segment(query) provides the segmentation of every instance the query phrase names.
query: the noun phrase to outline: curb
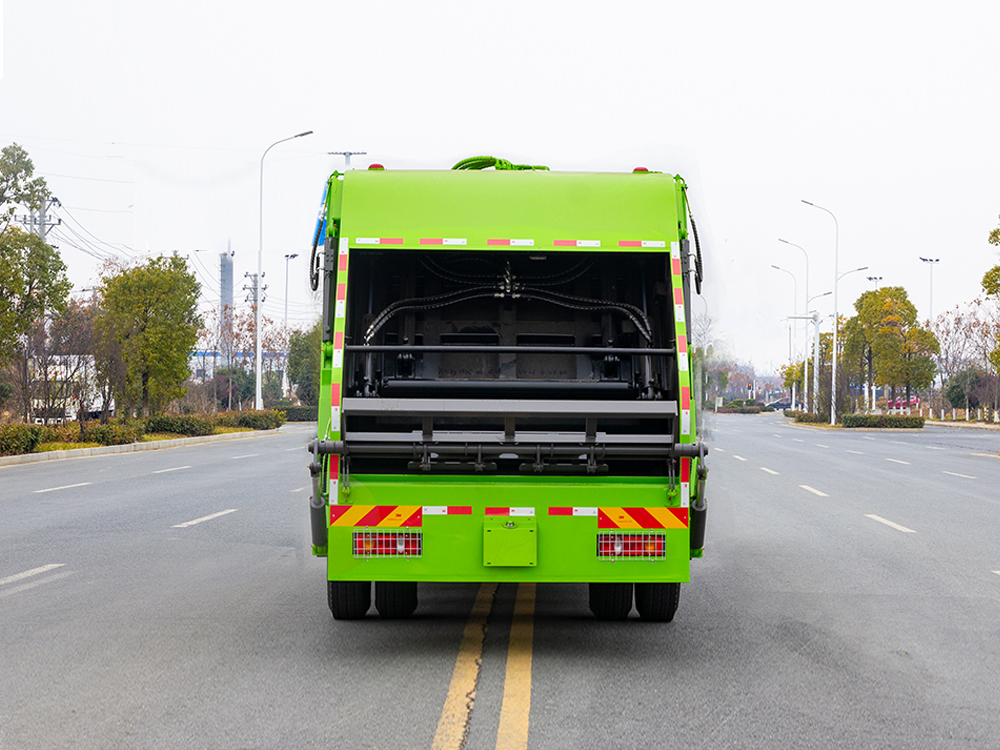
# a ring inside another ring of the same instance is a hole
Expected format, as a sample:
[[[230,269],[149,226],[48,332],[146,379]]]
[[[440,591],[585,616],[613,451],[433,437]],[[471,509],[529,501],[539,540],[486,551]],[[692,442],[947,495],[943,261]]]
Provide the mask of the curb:
[[[54,460],[164,449],[183,446],[236,439],[257,438],[279,433],[282,427],[271,430],[260,430],[196,437],[174,439],[142,443],[74,449],[0,457],[0,467],[35,463]]]

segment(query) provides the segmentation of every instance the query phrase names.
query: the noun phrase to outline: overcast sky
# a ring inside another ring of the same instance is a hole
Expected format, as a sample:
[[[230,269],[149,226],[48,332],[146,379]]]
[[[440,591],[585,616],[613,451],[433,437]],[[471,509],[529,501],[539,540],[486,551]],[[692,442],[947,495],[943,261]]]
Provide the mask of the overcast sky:
[[[100,254],[190,255],[207,305],[218,301],[218,255],[232,245],[240,301],[243,273],[255,270],[259,240],[260,158],[270,143],[307,129],[315,134],[274,147],[266,157],[263,182],[266,315],[283,317],[286,253],[300,254],[289,265],[289,323],[307,326],[316,308],[306,283],[306,262],[325,177],[344,162],[329,151],[364,150],[352,166],[447,168],[464,156],[487,154],[559,168],[629,170],[638,165],[684,175],[690,186],[707,265],[703,299],[693,301],[696,314],[707,311],[732,354],[765,372],[788,360],[787,316],[793,312],[793,278],[770,267],[785,267],[797,277],[798,313],[805,312],[805,257],[781,237],[808,251],[810,296],[833,289],[835,225],[830,215],[800,202],[803,198],[831,210],[839,223],[839,271],[869,267],[840,281],[837,307],[845,312],[874,276],[906,288],[923,318],[930,312],[930,270],[918,257],[941,258],[933,273],[934,314],[976,298],[983,273],[1000,260],[986,238],[1000,216],[1000,4],[993,0],[950,2],[638,2],[367,2],[183,0],[0,0],[3,39],[0,87],[0,145],[24,145],[62,206],[63,225],[53,230],[76,289],[94,284]],[[812,303],[824,316],[833,313],[833,295]]]

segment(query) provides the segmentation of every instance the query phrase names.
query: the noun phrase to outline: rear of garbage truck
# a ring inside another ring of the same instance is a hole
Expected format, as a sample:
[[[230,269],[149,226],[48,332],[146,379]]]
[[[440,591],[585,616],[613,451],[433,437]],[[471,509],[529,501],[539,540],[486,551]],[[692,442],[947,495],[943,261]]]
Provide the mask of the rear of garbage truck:
[[[388,170],[377,166],[330,176],[325,203],[325,245],[314,251],[313,284],[322,289],[323,309],[319,430],[313,446],[312,552],[327,559],[329,607],[338,620],[364,617],[374,601],[381,617],[408,617],[417,607],[419,582],[569,582],[589,584],[590,609],[600,619],[625,619],[635,605],[641,618],[669,622],[677,609],[681,584],[690,580],[690,560],[702,556],[705,524],[705,447],[697,441],[689,327],[692,286],[700,286],[700,253],[690,241],[686,187],[681,177],[638,169],[630,173],[571,173],[480,158],[440,171]]]

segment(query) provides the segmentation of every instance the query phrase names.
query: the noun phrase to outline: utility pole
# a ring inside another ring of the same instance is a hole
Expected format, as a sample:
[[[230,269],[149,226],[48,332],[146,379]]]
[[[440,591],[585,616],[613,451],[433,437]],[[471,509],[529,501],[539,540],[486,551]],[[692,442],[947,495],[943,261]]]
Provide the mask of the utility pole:
[[[352,155],[366,155],[367,152],[363,151],[335,151],[333,152],[328,152],[328,155],[341,155],[345,157],[345,171],[351,168],[351,164],[350,160]]]
[[[53,220],[47,219],[47,213],[54,207],[61,207],[60,201],[55,196],[47,196],[42,202],[39,210],[31,210],[29,215],[16,217],[20,223],[28,228],[28,231],[37,235],[47,242],[47,238],[49,231],[54,227],[62,224],[60,217]]]

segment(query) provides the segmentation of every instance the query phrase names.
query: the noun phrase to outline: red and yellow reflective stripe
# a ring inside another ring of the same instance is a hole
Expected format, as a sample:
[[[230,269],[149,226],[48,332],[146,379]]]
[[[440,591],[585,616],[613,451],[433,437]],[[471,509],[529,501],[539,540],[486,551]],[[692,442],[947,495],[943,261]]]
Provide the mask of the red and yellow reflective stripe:
[[[623,508],[600,507],[598,511],[598,529],[688,529],[688,509],[672,507]]]
[[[330,505],[330,527],[402,528],[422,527],[422,506],[394,506]]]

